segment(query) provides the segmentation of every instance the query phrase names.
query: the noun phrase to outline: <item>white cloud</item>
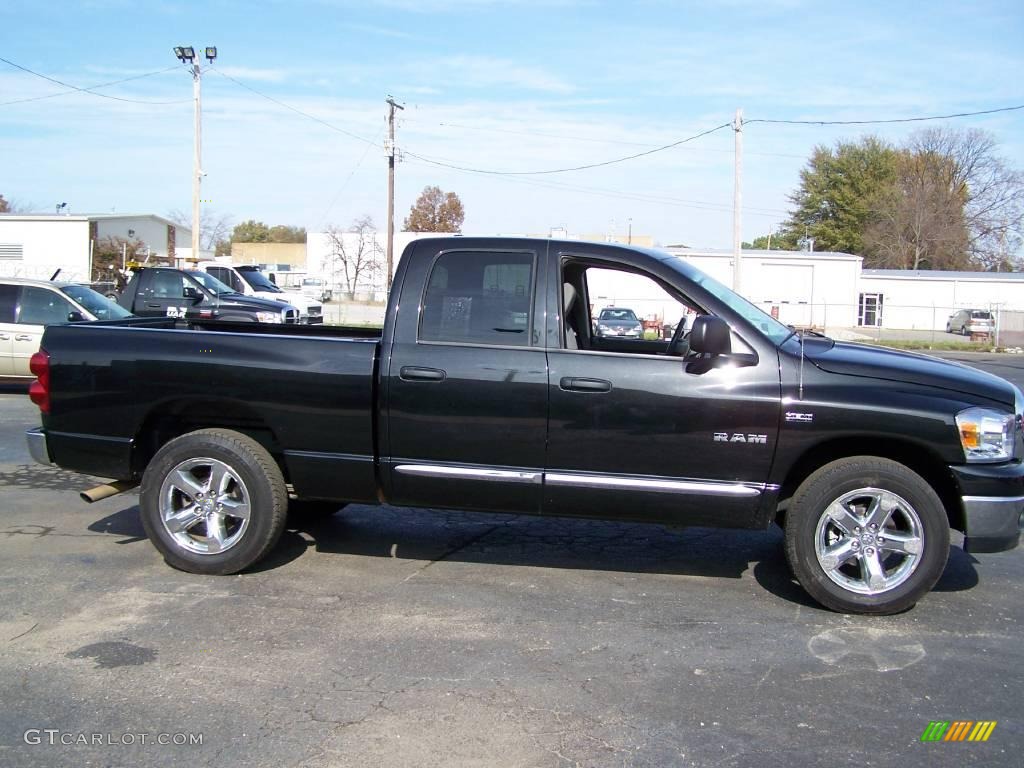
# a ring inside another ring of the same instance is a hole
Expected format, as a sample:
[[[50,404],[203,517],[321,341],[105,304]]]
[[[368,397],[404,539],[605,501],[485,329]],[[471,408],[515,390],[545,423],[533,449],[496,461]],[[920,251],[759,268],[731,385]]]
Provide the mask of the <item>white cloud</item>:
[[[481,89],[502,87],[558,94],[572,93],[576,89],[570,83],[539,67],[521,64],[513,60],[494,57],[461,55],[426,60],[415,63],[412,68],[413,72],[430,78],[431,88],[439,84],[447,89],[468,88]]]

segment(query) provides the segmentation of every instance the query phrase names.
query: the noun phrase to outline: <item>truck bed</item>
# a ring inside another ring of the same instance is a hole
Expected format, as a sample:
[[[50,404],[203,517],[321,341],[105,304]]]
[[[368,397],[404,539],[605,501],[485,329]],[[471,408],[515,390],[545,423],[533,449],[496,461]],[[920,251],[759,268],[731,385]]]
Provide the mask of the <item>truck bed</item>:
[[[50,415],[43,416],[53,460],[62,466],[97,476],[125,479],[135,476],[168,433],[181,434],[212,416],[256,437],[283,460],[287,478],[303,496],[337,498],[343,487],[345,498],[370,500],[376,497],[374,449],[375,370],[381,333],[378,329],[216,322],[186,323],[169,318],[49,327],[41,344],[50,356],[53,395]]]

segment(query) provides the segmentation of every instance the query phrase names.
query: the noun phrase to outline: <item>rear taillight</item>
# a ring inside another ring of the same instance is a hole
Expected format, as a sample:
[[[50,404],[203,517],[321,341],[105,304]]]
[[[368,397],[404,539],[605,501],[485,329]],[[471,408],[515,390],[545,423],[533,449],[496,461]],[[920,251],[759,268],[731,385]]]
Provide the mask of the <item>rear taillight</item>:
[[[45,350],[41,349],[30,357],[30,371],[38,379],[30,384],[29,395],[32,402],[37,405],[42,413],[50,414],[50,378],[49,355]]]

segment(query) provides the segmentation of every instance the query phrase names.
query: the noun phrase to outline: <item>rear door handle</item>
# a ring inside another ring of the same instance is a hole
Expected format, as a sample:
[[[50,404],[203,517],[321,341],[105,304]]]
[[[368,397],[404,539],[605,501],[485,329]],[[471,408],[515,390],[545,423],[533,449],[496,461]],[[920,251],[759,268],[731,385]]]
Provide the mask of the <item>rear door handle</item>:
[[[405,381],[421,381],[440,382],[446,380],[446,372],[440,369],[410,366],[405,366],[400,369],[400,378]]]
[[[8,335],[4,334],[0,334],[0,340],[4,341],[9,340],[12,338]]]
[[[570,391],[592,393],[600,393],[609,392],[613,389],[610,381],[599,379],[575,377],[563,377],[560,381],[560,388],[565,391]]]
[[[15,336],[15,341],[31,341],[33,337],[30,335],[20,334]]]

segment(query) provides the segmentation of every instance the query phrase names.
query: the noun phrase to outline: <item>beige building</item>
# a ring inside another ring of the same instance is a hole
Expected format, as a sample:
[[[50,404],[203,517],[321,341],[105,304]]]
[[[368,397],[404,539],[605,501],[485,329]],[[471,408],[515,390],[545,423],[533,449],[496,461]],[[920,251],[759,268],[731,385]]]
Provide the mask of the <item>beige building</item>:
[[[254,242],[252,243],[232,243],[231,252],[231,260],[233,264],[242,265],[261,265],[272,272],[307,271],[307,243],[290,243]]]

